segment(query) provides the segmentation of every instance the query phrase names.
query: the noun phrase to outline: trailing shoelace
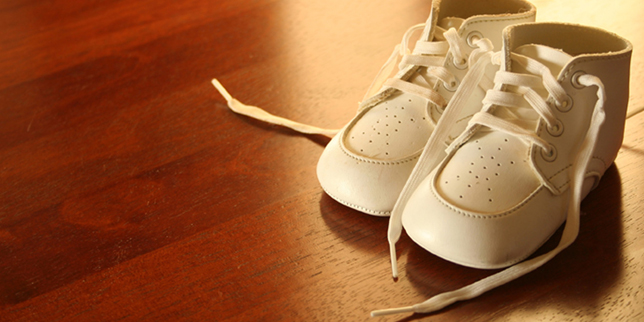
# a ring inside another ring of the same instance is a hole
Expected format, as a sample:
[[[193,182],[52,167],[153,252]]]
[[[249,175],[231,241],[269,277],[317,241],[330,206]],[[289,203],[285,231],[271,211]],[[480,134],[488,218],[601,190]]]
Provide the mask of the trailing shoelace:
[[[388,240],[390,247],[390,251],[393,278],[397,278],[398,274],[395,245],[402,233],[402,211],[412,194],[421,182],[441,160],[446,143],[453,126],[461,116],[461,111],[469,95],[484,77],[485,70],[492,60],[493,53],[490,50],[474,53],[470,56],[470,60],[475,60],[475,63],[470,64],[470,69],[462,81],[459,89],[450,101],[450,107],[446,109],[437,124],[423,150],[419,159],[403,189],[391,213],[388,230]]]
[[[442,66],[448,53],[451,53],[455,64],[463,65],[467,63],[467,56],[464,50],[465,45],[453,27],[448,30],[435,26],[435,41],[417,41],[414,50],[411,54],[408,48],[410,39],[413,33],[424,28],[427,24],[423,23],[411,27],[405,32],[401,44],[396,45],[393,52],[378,73],[368,90],[360,106],[360,110],[373,104],[378,98],[379,93],[392,89],[398,90],[425,98],[443,109],[447,103],[441,95],[432,89],[439,80],[445,87],[455,90],[458,85],[456,79],[449,70]],[[269,123],[286,127],[305,134],[320,134],[328,136],[332,136],[338,133],[341,129],[325,129],[297,122],[271,114],[258,107],[244,104],[232,97],[217,79],[212,79],[212,83],[222,96],[226,99],[228,107],[234,112]],[[414,68],[425,68],[427,73],[422,73],[430,86],[426,87],[402,80],[401,77]],[[489,40],[477,41],[479,48],[474,50],[469,57],[471,62],[473,57],[478,57],[478,52],[491,50],[492,46]],[[394,77],[389,78],[398,60],[400,60],[398,73]]]
[[[605,100],[604,86],[598,77],[586,74],[578,77],[578,83],[586,87],[596,86],[598,98],[594,107],[589,126],[572,166],[570,174],[570,199],[563,234],[556,248],[544,254],[519,263],[458,290],[442,293],[416,305],[398,308],[373,311],[372,316],[413,312],[420,313],[430,313],[441,309],[455,302],[474,298],[486,292],[522,276],[540,267],[574,242],[579,232],[580,205],[582,197],[582,188],[587,168],[602,124],[605,118],[604,104]],[[534,144],[550,154],[553,147],[534,133],[508,120],[500,118],[490,113],[494,107],[523,107],[521,100],[527,101],[549,128],[555,130],[560,126],[550,106],[533,88],[543,87],[558,105],[570,103],[564,90],[551,73],[549,69],[540,63],[527,57],[512,53],[512,60],[520,64],[529,72],[540,76],[536,76],[500,71],[495,78],[495,83],[518,86],[516,93],[494,90],[489,91],[484,100],[482,110],[474,115],[469,122],[467,128],[448,148],[448,152],[460,146],[479,128],[484,127],[514,135],[528,144]],[[397,277],[395,245],[402,231],[401,215],[405,204],[422,179],[440,162],[441,145],[446,134],[437,129],[430,138],[417,165],[402,192],[391,215],[388,236],[390,245],[393,276]],[[449,107],[440,120],[437,128],[441,127],[440,123],[458,114],[463,107],[463,100],[467,93],[466,88],[473,87],[484,71],[484,65],[491,63],[500,64],[500,52],[485,57],[477,62],[461,85],[463,89],[453,97]]]
[[[217,79],[212,79],[212,83],[215,87],[226,100],[229,108],[236,113],[243,115],[269,123],[278,125],[293,129],[298,132],[308,134],[320,134],[330,136],[332,136],[341,130],[337,129],[325,129],[297,122],[271,114],[258,107],[244,104],[232,97]]]

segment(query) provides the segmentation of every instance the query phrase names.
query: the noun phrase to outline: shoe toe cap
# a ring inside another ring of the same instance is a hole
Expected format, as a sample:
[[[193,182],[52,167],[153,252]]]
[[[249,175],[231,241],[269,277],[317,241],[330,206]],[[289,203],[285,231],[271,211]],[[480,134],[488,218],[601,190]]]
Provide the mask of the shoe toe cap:
[[[402,219],[405,230],[412,240],[425,249],[438,256],[461,265],[477,268],[491,269],[509,266],[526,258],[545,242],[563,221],[565,214],[565,199],[561,196],[554,196],[546,189],[538,189],[528,198],[511,209],[497,213],[483,213],[464,210],[448,202],[438,193],[433,184],[434,172],[423,181],[412,195],[403,212]]]

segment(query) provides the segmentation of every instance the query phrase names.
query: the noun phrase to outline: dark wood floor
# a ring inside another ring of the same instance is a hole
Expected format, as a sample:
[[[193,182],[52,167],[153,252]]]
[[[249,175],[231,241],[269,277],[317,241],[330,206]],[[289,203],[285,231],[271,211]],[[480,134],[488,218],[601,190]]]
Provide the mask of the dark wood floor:
[[[366,88],[407,27],[425,20],[429,12],[428,0],[382,1],[217,0],[153,1],[6,0],[0,3],[0,321],[255,321],[368,320],[370,310],[417,303],[435,294],[464,286],[493,272],[460,267],[428,254],[404,236],[399,244],[401,279],[391,280],[386,237],[387,219],[368,216],[341,206],[324,194],[315,177],[315,164],[328,139],[320,136],[304,136],[231,113],[209,80],[216,76],[236,98],[282,116],[325,127],[340,127],[352,117]],[[634,47],[630,104],[624,144],[616,163],[582,205],[582,227],[577,242],[539,270],[472,301],[457,304],[429,317],[437,321],[539,320],[544,321],[644,321],[644,112],[644,69],[643,4],[637,0],[600,2],[537,0],[538,20],[556,19],[606,27],[632,40]],[[424,315],[398,315],[377,320],[424,319]]]

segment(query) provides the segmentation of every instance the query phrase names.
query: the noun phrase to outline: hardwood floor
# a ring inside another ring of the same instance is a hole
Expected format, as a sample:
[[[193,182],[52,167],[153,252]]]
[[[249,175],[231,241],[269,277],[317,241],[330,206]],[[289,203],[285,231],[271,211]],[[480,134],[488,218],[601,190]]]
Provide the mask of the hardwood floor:
[[[0,4],[0,315],[0,321],[312,321],[403,320],[430,319],[434,321],[644,321],[644,143],[644,36],[644,5],[639,0],[593,1],[535,0],[538,21],[568,21],[606,28],[633,41],[629,111],[623,148],[598,187],[582,203],[581,233],[575,243],[542,268],[473,300],[458,303],[432,315],[399,315],[375,319],[368,316],[375,309],[418,303],[438,293],[459,288],[494,272],[457,266],[423,250],[404,235],[398,245],[400,279],[392,282],[386,236],[388,219],[365,215],[338,204],[321,190],[315,174],[316,162],[329,139],[322,136],[307,136],[231,113],[209,81],[216,76],[237,99],[285,117],[323,127],[339,128],[349,121],[370,82],[408,27],[426,20],[431,1],[412,0],[404,1],[191,0],[179,1],[40,1],[8,0]],[[555,247],[557,240],[552,239],[544,247]]]

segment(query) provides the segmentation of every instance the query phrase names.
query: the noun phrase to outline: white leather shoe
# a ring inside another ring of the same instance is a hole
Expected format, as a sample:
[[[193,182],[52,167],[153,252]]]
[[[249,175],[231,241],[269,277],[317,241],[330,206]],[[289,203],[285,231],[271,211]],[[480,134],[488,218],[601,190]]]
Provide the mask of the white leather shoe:
[[[600,79],[606,98],[606,119],[597,138],[593,142],[591,158],[587,165],[581,164],[584,179],[580,201],[599,180],[616,156],[622,141],[627,103],[631,47],[628,42],[614,35],[597,29],[559,24],[528,24],[510,28],[506,31],[504,71],[497,73],[495,89],[489,92],[481,105],[484,109],[472,118],[467,133],[454,143],[448,157],[420,184],[405,207],[402,218],[404,228],[412,239],[432,253],[462,265],[480,268],[497,268],[511,265],[526,258],[545,242],[564,221],[571,197],[570,185],[588,129],[599,125],[593,118],[599,88],[580,83],[582,75],[591,75]]]
[[[472,56],[482,51],[491,50],[490,44],[499,49],[501,45],[501,33],[504,27],[512,24],[535,21],[536,8],[525,0],[500,0],[493,3],[475,0],[434,0],[429,18],[426,23],[412,27],[405,35],[402,44],[400,70],[380,88],[383,79],[388,76],[387,68],[394,68],[394,56],[390,59],[372,85],[353,120],[346,125],[327,145],[318,163],[317,172],[320,183],[327,194],[341,203],[362,212],[378,216],[388,216],[395,202],[446,106],[473,62]],[[412,32],[421,29],[422,34],[412,53],[407,52],[406,47]],[[489,81],[472,94],[480,99],[493,82]],[[467,124],[466,119],[454,125],[454,136],[458,135]],[[485,38],[490,41],[479,41]]]
[[[510,268],[456,291],[439,295],[421,304],[406,308],[410,312],[431,312],[459,300],[472,298],[538,268],[574,241],[579,231],[579,209],[581,201],[598,182],[608,167],[613,163],[622,142],[628,97],[631,44],[617,35],[596,28],[554,23],[535,23],[510,26],[504,31],[503,51],[495,55],[491,62],[501,64],[501,70],[496,74],[494,87],[479,104],[455,104],[461,94],[465,97],[467,93],[457,93],[448,107],[450,112],[466,109],[480,109],[470,120],[467,129],[447,148],[447,156],[426,176],[419,175],[415,169],[391,218],[389,239],[393,246],[400,234],[399,219],[410,238],[430,252],[455,263],[476,268],[500,268],[515,264]],[[547,240],[565,220],[566,224],[559,246],[546,254],[524,261]],[[431,165],[435,161],[430,158],[419,161],[419,168],[426,163]],[[375,314],[403,312],[399,310],[385,310]]]

